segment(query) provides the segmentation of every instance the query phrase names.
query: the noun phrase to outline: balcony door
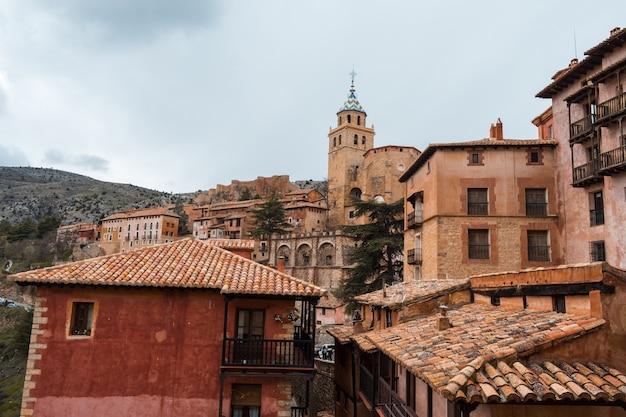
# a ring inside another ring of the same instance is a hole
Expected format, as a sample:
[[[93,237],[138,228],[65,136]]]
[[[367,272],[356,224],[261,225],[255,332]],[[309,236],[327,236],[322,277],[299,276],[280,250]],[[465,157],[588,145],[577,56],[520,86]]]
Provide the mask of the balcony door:
[[[235,361],[245,364],[260,363],[263,358],[264,319],[264,310],[238,310],[237,317],[237,341],[235,345]]]

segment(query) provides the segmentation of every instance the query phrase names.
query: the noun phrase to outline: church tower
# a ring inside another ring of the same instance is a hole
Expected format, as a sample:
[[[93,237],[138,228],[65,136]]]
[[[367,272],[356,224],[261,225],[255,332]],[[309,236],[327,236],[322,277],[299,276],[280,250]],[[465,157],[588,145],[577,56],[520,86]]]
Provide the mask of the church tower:
[[[374,127],[366,127],[366,114],[359,102],[355,93],[354,80],[355,74],[353,70],[351,87],[347,99],[337,113],[337,126],[330,129],[328,136],[329,142],[328,165],[328,192],[329,214],[329,227],[334,228],[353,223],[351,220],[354,216],[354,208],[352,202],[355,198],[360,199],[363,191],[359,182],[359,169],[363,169],[364,154],[374,148]]]

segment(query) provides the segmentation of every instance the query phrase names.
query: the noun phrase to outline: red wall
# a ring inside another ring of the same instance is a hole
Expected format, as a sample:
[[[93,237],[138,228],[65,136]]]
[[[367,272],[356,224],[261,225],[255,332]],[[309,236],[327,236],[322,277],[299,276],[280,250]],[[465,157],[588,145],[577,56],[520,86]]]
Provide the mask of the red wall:
[[[144,416],[175,416],[216,415],[219,403],[224,304],[222,296],[213,291],[194,290],[39,287],[36,294],[40,301],[41,321],[35,345],[31,345],[42,357],[31,365],[35,372],[31,379],[34,383],[29,396],[36,399],[34,406],[34,416],[116,416],[123,415]],[[234,334],[236,305],[242,305],[246,308],[266,308],[266,338],[277,338],[278,334],[288,334],[289,326],[274,321],[274,314],[284,314],[294,301],[266,301],[234,300],[230,305],[229,334]],[[95,301],[94,326],[90,337],[68,337],[67,324],[72,301]],[[263,387],[263,397],[281,382],[279,378],[265,378],[268,385]],[[268,407],[264,407],[263,416],[273,415]],[[230,396],[229,381],[223,396]],[[225,406],[223,415],[230,415],[229,410]]]

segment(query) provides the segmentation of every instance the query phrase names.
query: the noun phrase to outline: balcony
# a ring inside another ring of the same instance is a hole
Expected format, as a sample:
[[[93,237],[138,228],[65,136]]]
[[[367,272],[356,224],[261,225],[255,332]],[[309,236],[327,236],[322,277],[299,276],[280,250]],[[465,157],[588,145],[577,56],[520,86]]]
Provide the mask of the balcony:
[[[383,378],[379,378],[378,387],[378,402],[377,407],[385,417],[417,417],[417,415],[391,387]]]
[[[413,228],[420,227],[422,224],[423,217],[423,213],[422,210],[416,210],[407,214],[407,228]]]
[[[570,125],[570,143],[585,136],[590,132],[591,132],[596,118],[596,114],[590,114],[575,122]]]
[[[600,162],[599,165],[599,173],[601,174],[608,175],[622,171],[626,171],[626,145],[625,145],[600,154],[599,157]]]
[[[222,366],[224,367],[247,368],[274,368],[278,370],[286,368],[305,368],[314,369],[314,342],[311,340],[279,340],[257,339],[236,339],[226,338]]]
[[[407,250],[407,263],[410,264],[420,264],[422,263],[422,259],[421,248],[417,248],[419,249],[411,249]]]
[[[374,398],[375,386],[374,382],[375,380],[373,374],[365,366],[361,365],[359,375],[359,389],[360,391],[370,404],[374,405]]]
[[[594,184],[600,182],[602,182],[603,178],[599,173],[599,166],[600,164],[598,158],[573,169],[573,187],[582,187]]]
[[[597,123],[604,123],[609,122],[619,117],[624,115],[626,112],[626,93],[621,93],[615,97],[608,100],[599,104],[598,109],[598,116]]]

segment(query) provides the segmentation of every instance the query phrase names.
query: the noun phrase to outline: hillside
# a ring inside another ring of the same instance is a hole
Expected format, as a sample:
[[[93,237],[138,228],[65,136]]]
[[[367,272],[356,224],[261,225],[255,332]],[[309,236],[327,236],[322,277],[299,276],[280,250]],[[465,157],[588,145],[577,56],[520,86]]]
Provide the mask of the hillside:
[[[17,167],[0,167],[0,220],[5,219],[14,224],[28,217],[38,221],[47,215],[60,216],[64,225],[83,221],[97,223],[100,219],[120,210],[128,208],[142,208],[175,203],[179,198],[184,204],[195,198],[195,194],[172,194],[148,189],[128,184],[120,184],[101,181],[85,176],[68,172],[45,168]]]

